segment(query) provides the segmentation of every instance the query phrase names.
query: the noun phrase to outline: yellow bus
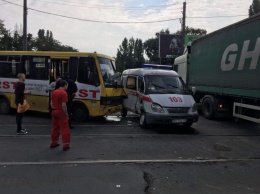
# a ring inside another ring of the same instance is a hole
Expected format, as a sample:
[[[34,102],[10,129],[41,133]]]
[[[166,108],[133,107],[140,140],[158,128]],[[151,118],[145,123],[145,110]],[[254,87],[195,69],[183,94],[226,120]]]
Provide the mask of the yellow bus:
[[[121,111],[122,105],[122,100],[125,93],[121,85],[121,81],[120,74],[116,72],[115,60],[111,57],[101,54],[96,53],[68,52],[45,52],[23,51],[0,51],[0,114],[8,114],[12,108],[16,108],[15,101],[14,91],[18,73],[23,73],[27,76],[25,81],[26,89],[31,91],[31,95],[26,99],[30,105],[30,110],[41,112],[49,112],[50,108],[49,104],[50,100],[49,84],[55,80],[58,76],[62,76],[64,72],[69,73],[69,77],[76,82],[78,89],[73,102],[73,118],[77,121],[82,121],[86,120],[90,117],[102,116],[115,113]],[[92,74],[92,82],[88,75]],[[95,78],[93,82],[93,77]]]

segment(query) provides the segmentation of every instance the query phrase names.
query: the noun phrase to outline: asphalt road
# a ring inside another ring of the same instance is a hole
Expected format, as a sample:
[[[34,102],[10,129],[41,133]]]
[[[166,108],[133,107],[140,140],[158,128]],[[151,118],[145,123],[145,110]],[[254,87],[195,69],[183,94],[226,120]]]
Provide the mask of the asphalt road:
[[[29,135],[21,136],[16,135],[15,115],[0,115],[0,194],[6,194],[18,193],[23,194],[33,193],[46,194],[58,193],[119,194],[161,194],[184,193],[260,193],[260,125],[244,121],[234,122],[230,120],[221,119],[212,121],[200,117],[199,122],[194,124],[189,130],[178,126],[163,126],[157,125],[145,130],[138,127],[138,116],[132,115],[126,118],[122,118],[116,115],[93,119],[84,123],[73,123],[76,128],[72,129],[71,149],[64,153],[61,146],[53,150],[49,150],[51,123],[51,119],[46,115],[29,112],[24,117],[24,126],[29,131]]]

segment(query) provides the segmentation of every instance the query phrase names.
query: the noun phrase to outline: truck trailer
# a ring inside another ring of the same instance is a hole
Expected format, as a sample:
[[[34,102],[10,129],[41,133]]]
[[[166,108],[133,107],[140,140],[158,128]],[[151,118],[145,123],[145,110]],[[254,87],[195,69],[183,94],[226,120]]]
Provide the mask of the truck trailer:
[[[218,30],[195,40],[190,45],[186,47],[183,55],[175,59],[174,68],[179,74],[190,89],[195,90],[194,98],[204,117],[210,119],[217,117],[222,117],[231,116],[255,122],[260,123],[260,35],[260,14],[251,17]]]

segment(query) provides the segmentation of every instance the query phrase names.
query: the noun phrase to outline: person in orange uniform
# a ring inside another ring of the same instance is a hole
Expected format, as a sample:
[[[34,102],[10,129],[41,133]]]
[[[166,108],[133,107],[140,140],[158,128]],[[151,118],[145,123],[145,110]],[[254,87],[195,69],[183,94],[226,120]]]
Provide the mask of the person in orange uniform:
[[[61,80],[60,83],[60,87],[56,90],[53,91],[51,100],[52,114],[51,112],[52,118],[52,122],[51,139],[51,143],[50,148],[55,148],[60,145],[59,144],[59,138],[61,132],[63,147],[63,151],[66,151],[70,149],[70,130],[68,122],[69,117],[68,116],[67,107],[66,103],[68,102],[68,96],[66,92],[68,88],[68,84],[65,80]]]

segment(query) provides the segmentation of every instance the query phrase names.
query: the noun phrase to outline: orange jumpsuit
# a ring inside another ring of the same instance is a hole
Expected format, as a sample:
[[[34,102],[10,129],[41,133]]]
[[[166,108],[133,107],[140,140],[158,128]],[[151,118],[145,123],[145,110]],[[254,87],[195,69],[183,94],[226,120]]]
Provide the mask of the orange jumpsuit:
[[[51,112],[52,117],[52,121],[51,140],[51,146],[54,146],[58,144],[59,140],[60,132],[62,137],[63,148],[68,148],[70,144],[70,130],[68,122],[68,117],[64,112],[62,109],[62,102],[67,103],[68,99],[67,94],[64,90],[60,89],[56,89],[52,94],[52,114]]]

